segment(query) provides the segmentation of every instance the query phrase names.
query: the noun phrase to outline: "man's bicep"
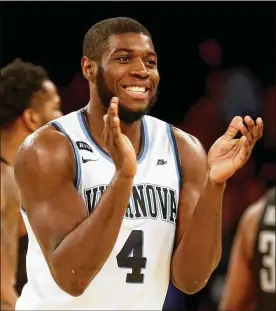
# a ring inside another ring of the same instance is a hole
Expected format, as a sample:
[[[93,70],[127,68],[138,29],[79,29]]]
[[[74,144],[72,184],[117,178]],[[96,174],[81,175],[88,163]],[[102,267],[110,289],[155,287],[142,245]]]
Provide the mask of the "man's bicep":
[[[74,155],[69,141],[59,133],[55,133],[50,135],[45,135],[41,137],[35,138],[35,142],[25,142],[18,154],[15,169],[15,173],[18,185],[20,190],[21,204],[26,211],[29,222],[34,233],[46,257],[49,257],[60,242],[81,222],[87,217],[87,210],[81,197],[74,185]]]
[[[65,237],[71,232],[89,215],[83,200],[75,188],[73,184],[66,183],[60,185],[50,197],[46,199],[42,199],[39,197],[32,201],[25,201],[26,206],[28,206],[27,211],[27,216],[31,227],[44,253],[50,256]]]

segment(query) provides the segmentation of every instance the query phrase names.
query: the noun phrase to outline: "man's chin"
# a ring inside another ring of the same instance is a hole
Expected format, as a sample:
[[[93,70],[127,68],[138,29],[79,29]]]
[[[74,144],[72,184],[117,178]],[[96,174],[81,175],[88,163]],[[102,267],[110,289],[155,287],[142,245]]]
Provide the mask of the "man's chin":
[[[136,100],[123,97],[123,98],[118,97],[119,99],[119,106],[123,107],[123,108],[132,112],[136,112],[143,111],[147,110],[150,105],[150,101],[148,99],[144,100]]]
[[[119,112],[118,110],[120,120],[124,123],[126,124],[130,124],[139,120],[145,115],[146,115],[148,111],[144,109],[142,110],[131,110],[119,105]]]

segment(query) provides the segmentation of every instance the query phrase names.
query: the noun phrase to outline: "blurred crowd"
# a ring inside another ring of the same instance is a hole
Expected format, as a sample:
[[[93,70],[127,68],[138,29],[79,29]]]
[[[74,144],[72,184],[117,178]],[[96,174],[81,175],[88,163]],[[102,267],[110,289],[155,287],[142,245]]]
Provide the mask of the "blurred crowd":
[[[220,299],[228,264],[231,247],[238,223],[242,214],[247,207],[258,200],[276,180],[276,119],[276,84],[265,89],[260,80],[251,73],[249,68],[235,67],[225,68],[222,61],[221,48],[215,40],[207,40],[200,45],[200,58],[212,68],[206,80],[205,93],[197,102],[191,104],[189,109],[181,122],[175,122],[173,125],[197,137],[207,151],[219,136],[223,134],[231,119],[237,115],[244,116],[248,115],[254,118],[261,116],[264,122],[264,132],[263,137],[256,147],[250,160],[228,181],[223,203],[223,255],[219,266],[216,270],[207,286],[198,294],[191,296],[186,296],[171,285],[168,294],[168,298],[164,309],[172,309],[171,305],[177,304],[182,311],[185,307],[185,311],[212,311],[216,309]],[[80,73],[76,73],[69,85],[59,88],[59,93],[62,105],[63,114],[85,107],[89,99],[89,92],[87,83]],[[25,256],[27,241],[26,237],[21,240],[19,255],[19,270],[17,289],[20,293],[25,279],[20,274],[24,273]]]

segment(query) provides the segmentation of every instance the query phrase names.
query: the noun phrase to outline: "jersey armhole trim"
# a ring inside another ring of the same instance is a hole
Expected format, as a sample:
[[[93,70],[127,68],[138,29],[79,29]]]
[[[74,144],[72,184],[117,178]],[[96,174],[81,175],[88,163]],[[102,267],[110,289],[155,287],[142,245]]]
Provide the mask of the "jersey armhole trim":
[[[80,187],[81,175],[81,161],[80,157],[76,144],[69,136],[66,132],[62,125],[57,121],[52,121],[50,124],[51,126],[52,124],[55,128],[66,136],[70,142],[73,148],[74,158],[75,156],[76,171],[76,175],[74,183],[76,189],[79,191]]]
[[[179,183],[179,192],[182,188],[183,182],[183,176],[181,166],[180,157],[178,148],[175,136],[173,130],[173,126],[169,124],[166,124],[167,128],[167,132],[171,147],[173,150],[175,162],[176,169],[178,177]]]
[[[24,209],[22,205],[20,205],[20,209],[23,214],[27,215],[27,213],[25,209]]]

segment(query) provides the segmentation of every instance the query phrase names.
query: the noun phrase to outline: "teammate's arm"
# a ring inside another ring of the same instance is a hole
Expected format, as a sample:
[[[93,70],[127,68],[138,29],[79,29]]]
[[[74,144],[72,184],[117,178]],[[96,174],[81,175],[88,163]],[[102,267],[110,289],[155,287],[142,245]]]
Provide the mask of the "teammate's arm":
[[[105,117],[105,129],[104,133],[106,145],[109,152],[114,160],[116,171],[111,182],[103,194],[93,213],[89,217],[83,200],[75,188],[74,183],[76,172],[72,148],[67,138],[62,134],[52,129],[44,128],[28,138],[18,152],[15,169],[15,174],[20,190],[21,202],[27,213],[28,219],[42,250],[52,275],[56,282],[64,291],[73,296],[80,296],[85,289],[101,269],[114,247],[129,200],[132,190],[134,176],[136,172],[136,156],[132,146],[125,136],[121,135],[119,123],[117,116],[117,108],[116,103],[110,107],[109,115]]]
[[[253,275],[252,266],[254,243],[256,237],[257,225],[261,215],[262,208],[256,207],[258,208],[253,207],[245,212],[239,224],[238,230],[235,237],[231,253],[224,290],[222,296],[221,302],[219,307],[219,311],[229,311],[227,310],[238,311],[240,310],[249,311],[255,310],[256,305],[256,294],[254,289],[257,287],[256,280]]]
[[[14,276],[10,266],[10,264],[7,258],[7,253],[5,244],[4,240],[4,236],[8,234],[7,232],[3,232],[4,228],[2,224],[5,213],[3,213],[5,208],[7,207],[6,203],[6,199],[4,191],[4,179],[2,175],[4,170],[1,170],[1,310],[14,310],[15,306],[18,296],[14,287]]]
[[[221,211],[222,197],[225,185],[218,185],[211,183],[208,177],[208,167],[206,154],[203,147],[197,139],[177,129],[174,130],[180,155],[183,179],[183,185],[180,194],[175,249],[172,259],[171,270],[172,279],[176,287],[187,293],[195,293],[206,285],[207,281],[219,262],[221,249]]]

